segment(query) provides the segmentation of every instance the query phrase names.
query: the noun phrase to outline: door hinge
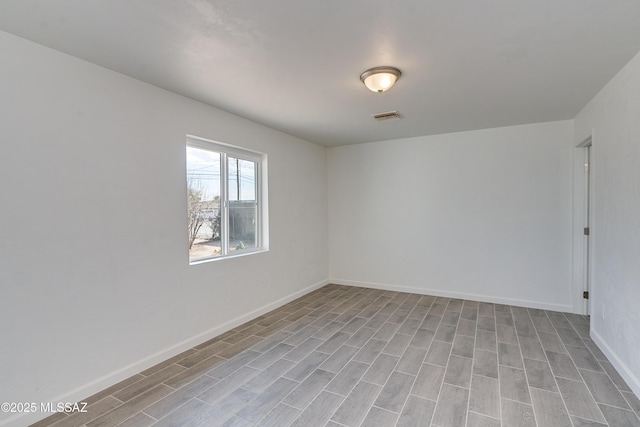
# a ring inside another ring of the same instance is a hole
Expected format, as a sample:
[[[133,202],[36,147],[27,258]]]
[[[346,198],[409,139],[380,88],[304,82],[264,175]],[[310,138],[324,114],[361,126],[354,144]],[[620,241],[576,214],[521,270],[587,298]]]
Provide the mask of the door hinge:
[[[583,294],[583,298],[585,299],[589,299],[589,293],[588,291],[584,291]]]
[[[585,227],[584,230],[584,234],[585,236],[589,236],[590,234],[590,229],[589,227]]]
[[[585,162],[584,167],[585,172],[588,172],[586,173],[590,172],[590,163],[586,163]]]

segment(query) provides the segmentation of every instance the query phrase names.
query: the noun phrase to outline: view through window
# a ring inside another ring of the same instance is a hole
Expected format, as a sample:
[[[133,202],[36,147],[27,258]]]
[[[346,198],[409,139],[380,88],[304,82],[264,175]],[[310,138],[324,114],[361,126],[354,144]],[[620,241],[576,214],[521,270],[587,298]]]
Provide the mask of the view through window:
[[[262,157],[258,154],[233,147],[193,138],[187,138],[187,183],[189,258],[190,262],[261,250],[261,241],[260,172]]]

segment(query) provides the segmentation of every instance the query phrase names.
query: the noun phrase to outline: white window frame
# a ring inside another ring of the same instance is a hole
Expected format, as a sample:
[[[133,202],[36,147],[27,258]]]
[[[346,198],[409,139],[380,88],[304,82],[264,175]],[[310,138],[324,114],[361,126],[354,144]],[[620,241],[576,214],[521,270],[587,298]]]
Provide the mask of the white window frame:
[[[221,236],[225,236],[221,240],[222,254],[214,256],[192,260],[188,253],[189,264],[193,265],[268,251],[268,215],[266,190],[267,186],[266,164],[267,160],[266,154],[235,146],[214,141],[191,135],[186,135],[186,146],[221,154],[220,170],[221,192],[220,196],[221,210]],[[229,252],[229,214],[230,206],[228,198],[229,189],[228,162],[228,157],[254,162],[256,166],[256,200],[257,206],[256,247]]]

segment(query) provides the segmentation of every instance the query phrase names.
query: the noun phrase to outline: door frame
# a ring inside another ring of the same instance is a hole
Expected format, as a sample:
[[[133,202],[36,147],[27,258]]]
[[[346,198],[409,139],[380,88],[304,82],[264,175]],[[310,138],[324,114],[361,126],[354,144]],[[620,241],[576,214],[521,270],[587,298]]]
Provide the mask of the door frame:
[[[592,308],[593,296],[593,283],[591,279],[593,275],[593,202],[594,172],[593,168],[594,160],[594,137],[593,133],[574,147],[573,154],[573,172],[574,176],[573,197],[573,290],[573,311],[579,314],[588,315],[593,312]],[[585,226],[590,228],[590,235],[585,237],[584,230]],[[583,291],[589,291],[589,299],[583,299]],[[590,162],[589,171],[584,170],[586,162]]]

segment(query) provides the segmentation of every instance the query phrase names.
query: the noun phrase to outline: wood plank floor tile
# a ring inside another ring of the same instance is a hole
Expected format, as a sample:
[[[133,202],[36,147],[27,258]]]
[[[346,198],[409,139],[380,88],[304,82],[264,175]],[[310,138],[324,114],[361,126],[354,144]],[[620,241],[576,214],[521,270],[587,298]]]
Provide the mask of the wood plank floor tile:
[[[277,427],[288,426],[292,422],[299,416],[302,411],[281,403],[280,403],[263,418],[257,425],[261,427]]]
[[[498,419],[496,419],[486,416],[469,411],[468,414],[466,427],[501,427],[501,421]]]
[[[598,403],[619,407],[619,408],[630,409],[626,401],[618,389],[607,374],[583,369],[579,370],[587,386]]]
[[[599,408],[584,382],[571,380],[562,378],[557,378],[556,380],[561,393],[570,415],[603,423],[606,422]]]
[[[524,358],[525,371],[527,376],[529,386],[532,387],[558,393],[554,376],[548,363],[532,359]]]
[[[341,370],[327,386],[326,390],[343,396],[347,396],[370,366],[367,364],[355,361],[351,361]]]
[[[278,403],[298,385],[298,383],[292,380],[285,378],[280,378],[267,388],[240,411],[236,414],[239,416],[251,422],[256,423],[269,413]]]
[[[582,381],[582,378],[579,373],[573,361],[569,355],[555,352],[547,351],[546,354],[553,373],[555,376],[580,381]]]
[[[499,366],[500,376],[499,380],[500,382],[501,397],[507,399],[524,403],[531,403],[529,390],[524,369],[519,369],[506,366]]]
[[[409,396],[396,425],[396,427],[418,427],[431,425],[430,424],[435,408],[435,402],[414,396]]]
[[[330,372],[317,369],[284,398],[282,402],[298,409],[303,410],[315,399],[330,381],[334,378],[335,374]]]
[[[132,398],[125,403],[107,412],[100,417],[86,424],[87,427],[109,427],[114,426],[130,418],[149,406],[171,393],[174,390],[164,384],[160,384]]]
[[[640,426],[640,421],[634,412],[616,407],[601,404],[600,407],[603,414],[608,423],[612,427],[636,427]]]
[[[457,427],[464,426],[466,422],[467,409],[470,390],[447,384],[443,384],[442,389],[436,407],[434,417],[432,423],[439,427]]]
[[[396,366],[399,360],[399,357],[392,356],[385,354],[380,354],[372,364],[362,378],[362,380],[373,384],[384,385]]]
[[[340,405],[345,397],[324,391],[314,399],[314,400],[299,416],[291,425],[291,427],[299,427],[322,426],[330,419],[332,415]]]
[[[531,405],[506,399],[502,399],[502,421],[504,426],[533,427],[537,427],[533,408]]]
[[[391,427],[395,426],[399,415],[395,413],[373,406],[360,426],[361,427]]]
[[[481,414],[494,418],[500,418],[500,400],[499,381],[496,379],[475,375],[472,378],[471,385],[469,406],[469,410]]]
[[[609,427],[640,426],[640,401],[589,335],[589,317],[573,314],[483,302],[330,284],[206,341],[82,400],[90,404],[88,413],[56,414],[36,423],[32,427],[119,427],[169,426],[196,427],[297,426],[358,427],[362,426],[505,427]]]
[[[384,386],[374,404],[376,406],[396,413],[400,413],[416,378],[415,376],[410,375],[398,372],[393,372],[386,384]]]
[[[419,397],[435,401],[437,401],[441,386],[443,382],[445,371],[445,367],[425,363],[422,366],[418,374],[411,393]]]
[[[448,363],[444,379],[444,383],[455,385],[460,387],[469,388],[471,379],[472,367],[473,360],[471,359],[452,355]]]
[[[530,391],[537,423],[538,427],[573,427],[560,394],[531,387]]]
[[[361,380],[354,388],[337,410],[331,419],[336,422],[346,426],[359,426],[362,420],[364,419],[382,388],[381,386],[362,381]]]

